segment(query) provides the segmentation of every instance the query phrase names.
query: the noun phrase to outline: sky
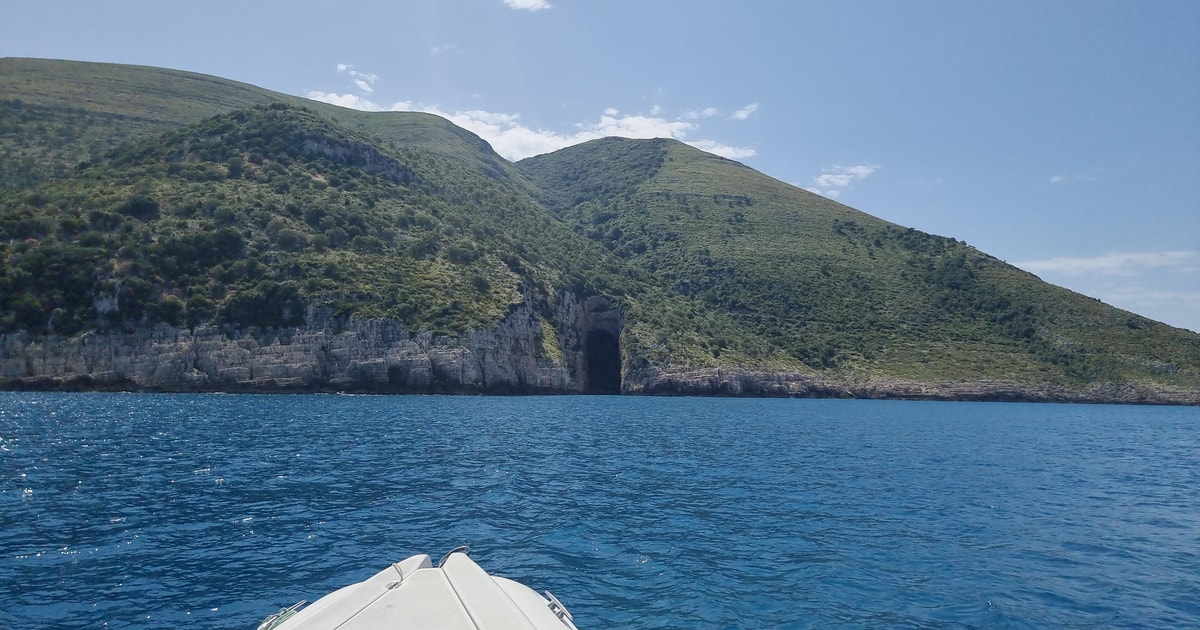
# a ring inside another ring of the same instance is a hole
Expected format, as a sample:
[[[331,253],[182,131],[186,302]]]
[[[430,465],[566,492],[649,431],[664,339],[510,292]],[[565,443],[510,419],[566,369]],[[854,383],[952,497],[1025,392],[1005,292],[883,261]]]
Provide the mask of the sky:
[[[960,240],[1053,283],[1177,327],[1200,331],[1200,3],[1193,0],[943,0],[756,0],[511,0],[275,1],[50,0],[7,3],[0,15],[0,57],[40,57],[161,66],[216,75],[295,95],[366,110],[416,110],[436,113],[480,135],[513,161],[605,135],[675,138],[894,223]]]

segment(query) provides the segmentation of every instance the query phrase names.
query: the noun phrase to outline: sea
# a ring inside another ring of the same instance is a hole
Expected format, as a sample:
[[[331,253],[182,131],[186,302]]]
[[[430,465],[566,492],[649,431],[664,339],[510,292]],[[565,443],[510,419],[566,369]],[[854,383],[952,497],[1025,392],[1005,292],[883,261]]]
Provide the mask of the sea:
[[[0,392],[0,628],[252,627],[277,609],[361,580],[412,554],[440,555],[463,544],[482,568],[558,596],[581,630],[634,628],[1200,628],[1200,409],[1193,407],[597,396],[497,397]]]

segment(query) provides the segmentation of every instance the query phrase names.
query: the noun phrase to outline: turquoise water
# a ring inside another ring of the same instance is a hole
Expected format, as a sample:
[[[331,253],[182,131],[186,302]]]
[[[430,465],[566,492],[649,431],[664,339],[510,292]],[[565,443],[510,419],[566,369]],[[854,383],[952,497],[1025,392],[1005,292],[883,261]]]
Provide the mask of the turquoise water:
[[[284,604],[317,597],[418,552],[436,556],[463,543],[483,568],[559,595],[583,630],[624,628],[989,627],[1200,627],[1200,409],[1188,408],[909,402],[603,397],[508,397],[172,395],[0,393],[0,627],[249,627]]]

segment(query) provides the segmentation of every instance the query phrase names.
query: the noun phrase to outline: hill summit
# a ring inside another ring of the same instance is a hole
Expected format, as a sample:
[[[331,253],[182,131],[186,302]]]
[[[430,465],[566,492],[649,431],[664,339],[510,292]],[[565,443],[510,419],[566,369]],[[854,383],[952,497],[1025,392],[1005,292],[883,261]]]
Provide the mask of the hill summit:
[[[0,186],[0,385],[7,387],[208,390],[683,393],[1200,403],[1200,337],[1048,284],[961,242],[895,225],[675,141],[605,138],[510,164],[478,137],[430,114],[356,112],[202,75],[150,68],[38,60],[0,59]]]

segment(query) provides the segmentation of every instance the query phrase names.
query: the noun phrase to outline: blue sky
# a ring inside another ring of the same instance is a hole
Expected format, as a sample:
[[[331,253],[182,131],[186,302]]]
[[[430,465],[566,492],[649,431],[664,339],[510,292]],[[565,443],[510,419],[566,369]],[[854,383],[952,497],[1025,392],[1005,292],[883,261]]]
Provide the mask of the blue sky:
[[[60,58],[162,66],[217,75],[284,92],[365,109],[409,109],[436,112],[488,139],[499,153],[514,160],[603,135],[674,137],[901,225],[960,239],[1047,280],[1172,325],[1200,331],[1200,3],[1193,0],[877,1],[428,0],[381,2],[164,2],[152,0],[8,2],[0,19],[0,56]]]

